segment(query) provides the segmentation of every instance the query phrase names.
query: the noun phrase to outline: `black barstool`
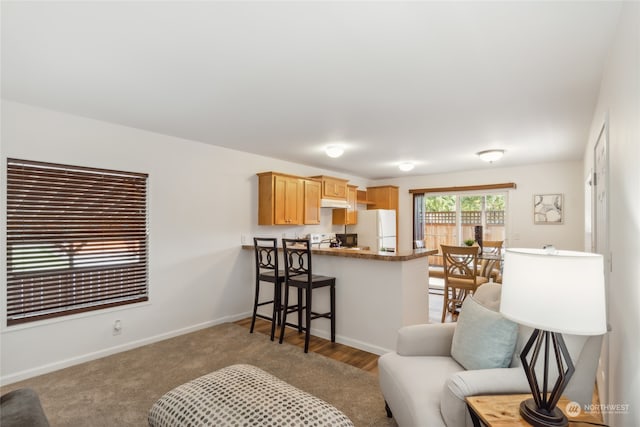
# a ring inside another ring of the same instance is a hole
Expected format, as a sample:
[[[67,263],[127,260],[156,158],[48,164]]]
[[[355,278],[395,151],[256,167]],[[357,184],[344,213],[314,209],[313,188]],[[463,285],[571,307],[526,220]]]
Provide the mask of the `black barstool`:
[[[254,238],[255,264],[256,276],[254,305],[250,333],[253,333],[256,317],[259,317],[271,321],[271,333],[270,337],[273,342],[276,324],[280,325],[282,308],[281,303],[281,287],[285,280],[285,276],[284,271],[278,269],[278,259],[277,238]],[[274,287],[273,298],[259,303],[260,281],[271,282]],[[271,317],[257,313],[258,307],[269,304],[273,304],[273,309]]]
[[[304,352],[308,353],[311,320],[319,318],[328,318],[331,322],[331,342],[335,342],[335,278],[331,277],[312,274],[312,261],[310,241],[302,239],[282,239],[285,259],[285,292],[282,323],[279,343],[283,342],[285,327],[287,325],[297,327],[299,332],[305,330],[305,341]],[[312,289],[330,286],[330,311],[326,313],[317,313],[312,311]],[[289,306],[289,291],[291,287],[297,288],[298,292],[297,304]],[[298,312],[298,325],[286,324],[287,313]],[[302,311],[306,312],[304,327],[302,327]],[[304,290],[304,306],[302,300]]]

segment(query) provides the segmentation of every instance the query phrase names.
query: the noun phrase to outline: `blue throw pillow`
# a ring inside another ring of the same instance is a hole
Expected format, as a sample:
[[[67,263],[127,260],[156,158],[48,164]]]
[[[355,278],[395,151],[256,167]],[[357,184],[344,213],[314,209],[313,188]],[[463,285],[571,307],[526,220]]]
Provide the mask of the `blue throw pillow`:
[[[498,368],[508,367],[511,362],[518,335],[518,324],[503,317],[501,313],[489,309],[480,304],[472,297],[467,297],[463,303],[454,334],[451,351],[452,357],[467,370]]]

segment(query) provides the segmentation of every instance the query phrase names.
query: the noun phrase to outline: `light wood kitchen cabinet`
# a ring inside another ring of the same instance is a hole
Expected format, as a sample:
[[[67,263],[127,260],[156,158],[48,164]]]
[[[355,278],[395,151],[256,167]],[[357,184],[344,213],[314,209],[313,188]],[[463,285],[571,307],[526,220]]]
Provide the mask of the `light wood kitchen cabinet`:
[[[398,210],[399,202],[399,194],[397,186],[381,186],[377,187],[367,187],[367,199],[370,204],[367,205],[367,209],[391,209]]]
[[[322,193],[321,197],[325,198],[342,200],[346,200],[347,196],[347,186],[348,180],[327,176],[315,176],[311,178],[321,179],[322,185]]]
[[[313,180],[304,180],[304,225],[315,224],[320,224],[321,220],[320,211],[320,205],[322,186],[321,181]]]
[[[272,172],[258,173],[259,180],[258,209],[258,225],[298,225],[303,224],[304,218],[304,184],[305,180],[299,177]]]
[[[357,190],[357,204],[361,204],[366,205],[373,204],[371,201],[370,203],[367,197],[367,191],[365,190]]]
[[[335,225],[351,225],[357,223],[357,186],[349,185],[347,187],[347,201],[350,206],[349,208],[341,209],[333,209],[332,214],[332,223]]]

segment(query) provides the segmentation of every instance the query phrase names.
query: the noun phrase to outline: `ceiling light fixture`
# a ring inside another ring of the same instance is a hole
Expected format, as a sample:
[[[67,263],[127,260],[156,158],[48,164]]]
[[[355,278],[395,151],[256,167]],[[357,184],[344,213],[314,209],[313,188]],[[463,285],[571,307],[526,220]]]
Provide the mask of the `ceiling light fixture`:
[[[404,163],[400,163],[398,166],[401,171],[407,172],[413,170],[415,166],[415,164],[411,162],[402,162]]]
[[[504,154],[504,150],[501,150],[495,149],[493,150],[486,150],[476,153],[482,160],[486,162],[491,163],[498,160],[502,158]]]
[[[325,148],[325,152],[329,157],[334,158],[340,157],[344,152],[344,148],[342,146],[338,145],[330,145]]]

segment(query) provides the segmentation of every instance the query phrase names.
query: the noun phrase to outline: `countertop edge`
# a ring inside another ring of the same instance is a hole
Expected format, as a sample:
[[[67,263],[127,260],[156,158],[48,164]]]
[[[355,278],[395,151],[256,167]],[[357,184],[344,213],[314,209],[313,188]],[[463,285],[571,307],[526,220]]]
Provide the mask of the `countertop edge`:
[[[312,254],[317,255],[322,255],[349,258],[376,260],[391,262],[406,261],[425,257],[437,254],[439,250],[433,249],[419,249],[407,251],[402,251],[399,253],[383,252],[377,253],[373,253],[369,251],[352,250],[341,248],[323,248],[321,249],[312,249]],[[254,245],[242,245],[241,248],[245,250],[254,250]],[[277,248],[281,251],[283,248]]]

